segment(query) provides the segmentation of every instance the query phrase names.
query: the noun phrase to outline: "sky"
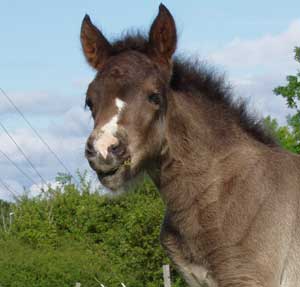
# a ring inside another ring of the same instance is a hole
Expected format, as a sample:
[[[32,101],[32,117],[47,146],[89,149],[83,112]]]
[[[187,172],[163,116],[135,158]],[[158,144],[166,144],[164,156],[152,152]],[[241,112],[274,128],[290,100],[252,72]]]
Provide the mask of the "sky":
[[[119,1],[57,1],[12,1],[0,1],[0,86],[19,108],[34,127],[47,142],[71,172],[90,170],[84,156],[85,141],[92,128],[92,120],[88,111],[84,110],[85,91],[96,72],[87,65],[82,54],[79,38],[80,25],[85,14],[89,14],[92,20],[102,31],[108,39],[115,39],[127,29],[137,29],[147,32],[158,11],[158,6],[161,1],[139,1],[135,0]],[[227,79],[232,85],[236,95],[247,99],[251,108],[259,117],[270,115],[284,125],[286,116],[289,112],[283,99],[274,95],[271,91],[277,86],[285,83],[285,77],[289,74],[294,74],[298,68],[293,58],[293,50],[296,45],[300,46],[300,0],[274,1],[232,1],[169,0],[162,2],[169,8],[175,19],[179,36],[178,53],[194,56],[216,67],[221,73],[225,73]],[[33,163],[46,182],[54,182],[57,173],[65,171],[16,112],[4,96],[0,92],[0,121],[10,133]],[[38,191],[41,180],[22,156],[14,144],[0,127],[0,150],[10,157],[32,180],[28,179],[19,171],[0,153],[0,179],[18,194],[23,192],[24,187],[34,194]],[[0,184],[0,199],[11,200],[13,195]],[[93,173],[89,172],[91,179],[95,179]]]

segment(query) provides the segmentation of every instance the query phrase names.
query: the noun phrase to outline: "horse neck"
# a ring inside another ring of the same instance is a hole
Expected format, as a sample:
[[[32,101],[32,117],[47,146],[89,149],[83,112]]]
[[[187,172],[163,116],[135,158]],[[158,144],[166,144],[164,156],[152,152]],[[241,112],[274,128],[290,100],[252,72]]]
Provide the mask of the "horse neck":
[[[195,201],[201,201],[203,209],[213,200],[218,197],[218,190],[210,189],[209,199],[203,201],[201,197],[208,195],[204,191],[208,190],[224,172],[221,168],[220,161],[224,166],[224,159],[237,152],[251,146],[250,141],[239,127],[235,126],[234,121],[222,116],[222,111],[217,115],[210,113],[211,107],[209,102],[201,97],[173,92],[168,97],[168,108],[166,119],[165,141],[162,150],[160,161],[160,191],[168,209],[176,211],[185,209],[189,210]]]

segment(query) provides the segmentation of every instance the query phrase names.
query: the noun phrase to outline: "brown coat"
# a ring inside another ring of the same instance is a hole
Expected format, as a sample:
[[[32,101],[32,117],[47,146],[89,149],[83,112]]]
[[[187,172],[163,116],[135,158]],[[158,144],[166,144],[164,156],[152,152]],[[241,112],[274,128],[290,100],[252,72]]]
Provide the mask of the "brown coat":
[[[209,286],[230,287],[294,287],[300,285],[300,205],[300,157],[281,149],[266,132],[261,124],[249,115],[243,103],[234,102],[230,90],[214,72],[194,62],[177,58],[171,59],[176,47],[176,31],[174,19],[165,6],[161,5],[159,13],[152,25],[148,37],[129,35],[111,44],[86,16],[82,24],[81,39],[84,54],[89,64],[97,70],[97,75],[88,88],[86,102],[91,111],[95,124],[86,146],[86,157],[102,183],[114,192],[125,186],[144,170],[148,171],[158,187],[166,206],[166,213],[161,232],[161,242],[170,257],[181,272],[191,287],[199,286],[205,281]]]

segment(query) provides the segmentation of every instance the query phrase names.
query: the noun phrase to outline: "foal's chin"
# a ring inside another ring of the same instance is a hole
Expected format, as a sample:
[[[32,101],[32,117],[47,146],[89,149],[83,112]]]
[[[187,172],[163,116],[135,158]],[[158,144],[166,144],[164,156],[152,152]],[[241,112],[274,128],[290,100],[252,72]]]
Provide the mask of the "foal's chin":
[[[110,174],[104,174],[100,171],[96,171],[98,178],[102,185],[109,189],[110,191],[115,192],[119,192],[123,187],[128,179],[130,173],[126,167],[122,166],[120,166],[120,167]]]
[[[121,160],[113,158],[109,161],[106,161],[101,158],[100,159],[98,154],[94,154],[90,155],[91,154],[86,153],[87,158],[90,166],[96,173],[101,184],[108,189],[113,192],[119,191],[130,178],[131,176],[130,166],[128,164],[131,160]]]
[[[91,154],[86,154],[90,167],[94,170],[97,175],[100,182],[107,190],[114,194],[118,194],[126,191],[134,189],[142,177],[143,171],[141,167],[140,161],[135,160],[133,161],[130,156],[126,156],[127,160],[121,159],[123,160],[117,159],[109,162],[105,161],[96,154],[90,155]]]
[[[130,191],[135,189],[142,180],[144,173],[141,169],[141,171],[134,170],[129,168],[130,167],[122,166],[118,168],[118,170],[112,175],[108,175],[104,176],[99,172],[96,171],[98,178],[100,182],[111,194],[118,195],[125,192]]]

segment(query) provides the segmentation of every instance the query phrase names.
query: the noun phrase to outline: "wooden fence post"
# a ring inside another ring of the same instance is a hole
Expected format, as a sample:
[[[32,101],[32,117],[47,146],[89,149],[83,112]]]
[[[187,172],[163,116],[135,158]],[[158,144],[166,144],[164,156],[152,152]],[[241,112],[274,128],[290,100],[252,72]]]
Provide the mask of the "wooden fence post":
[[[170,266],[168,265],[163,265],[163,273],[164,283],[164,287],[171,287],[170,271]]]

